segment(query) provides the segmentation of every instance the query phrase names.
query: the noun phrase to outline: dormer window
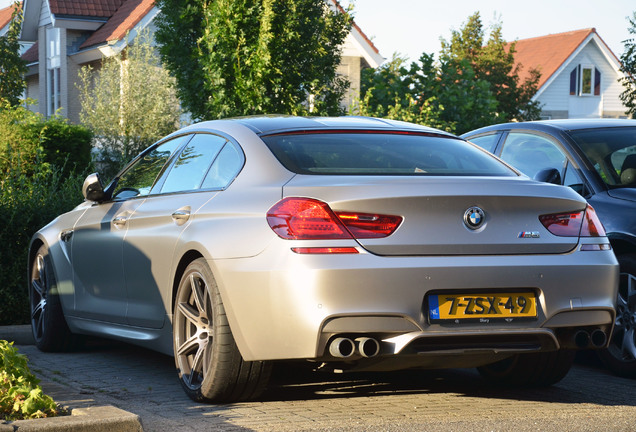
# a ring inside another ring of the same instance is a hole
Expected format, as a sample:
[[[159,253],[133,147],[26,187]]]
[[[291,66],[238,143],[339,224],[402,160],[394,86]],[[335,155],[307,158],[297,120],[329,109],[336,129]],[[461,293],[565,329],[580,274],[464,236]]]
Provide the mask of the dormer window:
[[[595,67],[591,65],[579,65],[573,69],[570,74],[570,95],[585,96],[599,96],[601,88],[601,72]]]

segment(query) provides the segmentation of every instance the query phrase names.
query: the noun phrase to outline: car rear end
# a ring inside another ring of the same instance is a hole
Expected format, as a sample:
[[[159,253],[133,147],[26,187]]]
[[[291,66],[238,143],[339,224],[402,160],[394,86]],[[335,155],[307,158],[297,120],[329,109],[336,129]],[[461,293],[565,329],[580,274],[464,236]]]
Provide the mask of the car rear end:
[[[380,370],[413,367],[461,367],[480,366],[521,353],[555,352],[562,349],[603,348],[612,329],[618,276],[617,263],[601,225],[590,206],[571,189],[534,182],[522,177],[483,151],[457,138],[427,130],[404,130],[394,126],[382,129],[352,128],[280,131],[260,136],[284,167],[296,174],[282,188],[282,200],[273,203],[262,219],[272,234],[270,243],[256,256],[216,261],[221,287],[235,339],[245,360],[310,359],[353,369]]]

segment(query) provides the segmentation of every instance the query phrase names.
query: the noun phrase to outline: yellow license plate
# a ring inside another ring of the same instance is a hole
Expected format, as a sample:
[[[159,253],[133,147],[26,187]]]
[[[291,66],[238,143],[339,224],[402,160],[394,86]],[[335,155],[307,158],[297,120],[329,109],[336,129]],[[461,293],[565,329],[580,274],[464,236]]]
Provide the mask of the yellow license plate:
[[[429,296],[429,316],[432,321],[446,320],[461,321],[474,320],[480,322],[487,322],[500,319],[511,321],[521,318],[537,318],[537,307],[536,296],[530,292],[517,293],[477,294],[441,294]]]

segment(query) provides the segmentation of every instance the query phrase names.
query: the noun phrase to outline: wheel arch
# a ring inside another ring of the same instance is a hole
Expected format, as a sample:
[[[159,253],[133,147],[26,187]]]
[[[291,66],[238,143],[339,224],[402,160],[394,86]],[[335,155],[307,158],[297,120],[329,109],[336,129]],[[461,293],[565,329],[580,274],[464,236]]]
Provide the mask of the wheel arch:
[[[171,293],[170,310],[171,315],[174,311],[174,307],[176,296],[180,281],[186,269],[190,263],[199,258],[205,257],[197,250],[191,249],[184,253],[178,263],[176,267],[172,285]]]
[[[616,255],[631,253],[636,253],[636,237],[625,234],[619,233],[614,234],[608,234],[609,239],[613,249]]]

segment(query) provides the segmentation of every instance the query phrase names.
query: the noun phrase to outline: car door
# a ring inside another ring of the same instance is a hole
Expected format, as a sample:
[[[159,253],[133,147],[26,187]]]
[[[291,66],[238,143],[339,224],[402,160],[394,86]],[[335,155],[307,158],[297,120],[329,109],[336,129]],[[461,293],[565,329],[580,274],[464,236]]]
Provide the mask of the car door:
[[[71,244],[72,252],[73,280],[75,288],[75,298],[73,315],[87,319],[125,324],[128,303],[124,276],[123,245],[127,229],[127,221],[145,200],[156,178],[172,154],[181,144],[179,140],[172,140],[157,146],[153,147],[136,159],[119,177],[112,195],[112,200],[101,203],[95,203],[80,217],[73,230]],[[143,265],[150,267],[149,259]]]
[[[227,152],[235,154],[236,148],[223,137],[211,134],[196,134],[161,177],[146,200],[137,209],[128,221],[123,254],[126,290],[128,297],[127,322],[131,325],[144,327],[159,328],[163,325],[166,313],[170,313],[172,289],[171,276],[179,258],[175,256],[175,249],[181,234],[193,220],[198,209],[211,199],[228,184],[227,180],[219,182],[215,180],[220,165],[230,169],[232,179],[240,169],[236,163],[227,163]],[[149,267],[145,262],[149,258]]]
[[[503,143],[497,151],[500,158],[533,179],[541,170],[553,168],[560,173],[560,184],[570,187],[583,196],[587,196],[589,190],[575,163],[556,139],[548,135],[532,131],[521,131],[511,130],[505,137]]]

